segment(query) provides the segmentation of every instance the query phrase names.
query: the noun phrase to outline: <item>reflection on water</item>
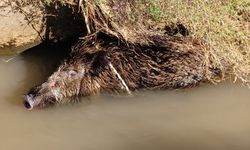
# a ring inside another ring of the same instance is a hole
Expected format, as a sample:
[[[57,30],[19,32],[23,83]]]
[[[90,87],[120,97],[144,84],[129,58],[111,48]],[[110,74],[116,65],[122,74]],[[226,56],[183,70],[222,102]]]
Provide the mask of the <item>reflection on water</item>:
[[[0,57],[0,118],[1,122],[0,129],[0,150],[71,150],[168,150],[166,149],[175,150],[181,149],[190,150],[241,150],[250,148],[250,94],[249,89],[240,85],[235,85],[228,83],[217,85],[202,85],[196,88],[180,91],[139,92],[132,97],[112,97],[107,95],[98,97],[84,98],[82,103],[59,106],[42,110],[26,111],[22,105],[21,97],[29,88],[42,82],[54,68],[53,61],[47,61],[56,59],[56,55],[52,56],[32,54],[27,54],[16,57],[8,63],[1,61],[4,57]]]

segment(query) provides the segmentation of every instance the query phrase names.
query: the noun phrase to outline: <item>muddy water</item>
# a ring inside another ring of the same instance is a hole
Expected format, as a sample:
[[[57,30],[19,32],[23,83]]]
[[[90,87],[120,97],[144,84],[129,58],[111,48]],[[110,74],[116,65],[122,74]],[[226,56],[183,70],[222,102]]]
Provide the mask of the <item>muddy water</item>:
[[[217,85],[202,85],[199,87],[182,91],[170,91],[144,92],[136,93],[134,97],[120,97],[102,96],[98,97],[84,98],[82,103],[65,105],[42,110],[26,111],[22,105],[21,97],[30,87],[43,81],[54,68],[54,61],[57,57],[52,55],[32,53],[18,56],[8,62],[5,61],[10,57],[0,57],[0,76],[1,80],[0,85],[0,150],[93,150],[177,150],[181,149],[190,150],[244,150],[250,149],[250,91],[245,87],[228,83]]]

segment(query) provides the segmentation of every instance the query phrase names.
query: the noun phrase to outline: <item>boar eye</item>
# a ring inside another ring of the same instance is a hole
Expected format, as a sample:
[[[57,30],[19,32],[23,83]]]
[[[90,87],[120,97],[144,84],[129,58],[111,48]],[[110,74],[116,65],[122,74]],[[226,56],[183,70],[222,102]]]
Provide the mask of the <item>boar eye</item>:
[[[72,78],[76,77],[77,73],[76,71],[72,70],[70,70],[68,74],[70,78]]]

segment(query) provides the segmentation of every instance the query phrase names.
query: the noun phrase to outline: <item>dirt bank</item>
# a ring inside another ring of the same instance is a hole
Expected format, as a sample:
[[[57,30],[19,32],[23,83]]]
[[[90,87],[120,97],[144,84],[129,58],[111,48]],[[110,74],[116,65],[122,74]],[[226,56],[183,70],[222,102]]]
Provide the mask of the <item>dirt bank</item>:
[[[0,31],[2,31],[0,34],[0,54],[9,54],[19,52],[47,40],[55,42],[62,41],[68,41],[78,37],[84,34],[84,22],[81,17],[77,17],[78,13],[72,13],[77,11],[77,5],[73,3],[71,4],[64,4],[59,2],[52,5],[48,4],[46,1],[34,0],[16,0],[12,1],[6,0],[0,1],[0,18],[1,22],[0,27]]]

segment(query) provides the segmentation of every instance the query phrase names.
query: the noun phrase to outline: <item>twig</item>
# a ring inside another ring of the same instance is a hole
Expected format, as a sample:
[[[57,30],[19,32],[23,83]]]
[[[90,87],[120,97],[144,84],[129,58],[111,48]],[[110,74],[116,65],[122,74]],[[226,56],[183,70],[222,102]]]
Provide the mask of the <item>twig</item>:
[[[81,8],[82,10],[83,0],[79,0],[78,5],[78,10],[80,13]]]
[[[119,79],[126,90],[129,95],[131,95],[131,91],[129,89],[127,85],[120,75],[111,63],[109,63],[109,66],[113,72],[117,75],[118,79]]]
[[[87,39],[92,36],[97,34],[98,33],[104,29],[102,28],[99,29],[92,33],[83,37],[79,37],[78,39],[82,40]]]
[[[16,58],[16,56],[8,59],[2,59],[3,62],[7,63],[11,61]]]
[[[85,9],[87,9],[87,5],[86,7],[87,1],[86,3],[87,0],[85,2],[83,1],[85,0],[79,0],[78,6],[79,5],[78,7],[79,11],[82,10],[85,22],[87,30],[87,33],[90,34],[91,32],[88,19]],[[84,2],[84,4],[82,3]]]

